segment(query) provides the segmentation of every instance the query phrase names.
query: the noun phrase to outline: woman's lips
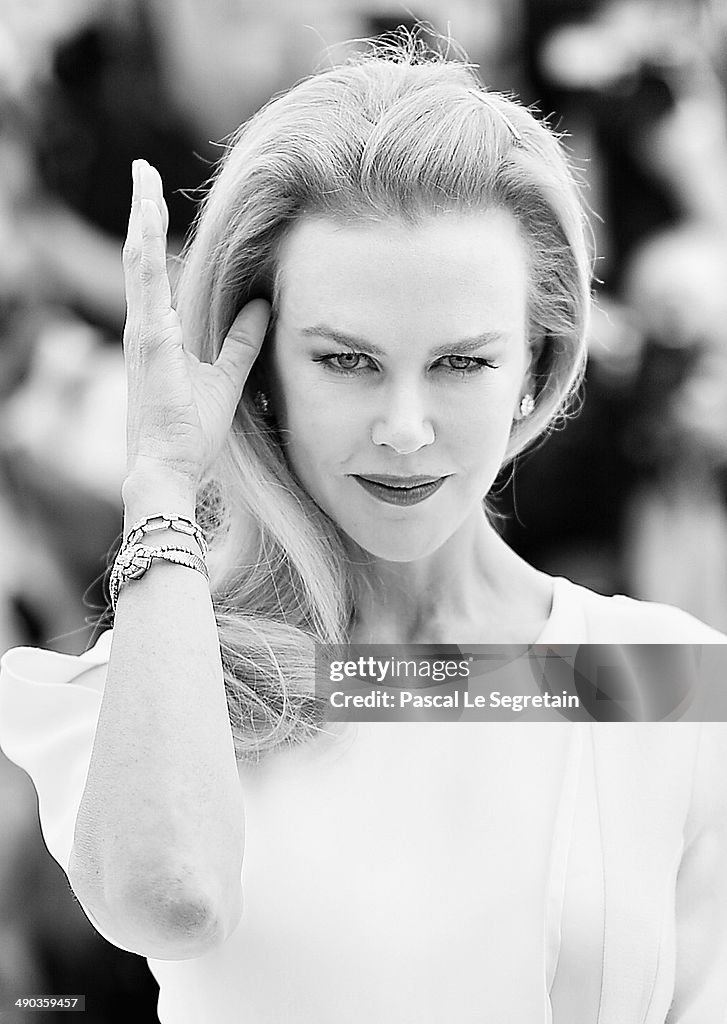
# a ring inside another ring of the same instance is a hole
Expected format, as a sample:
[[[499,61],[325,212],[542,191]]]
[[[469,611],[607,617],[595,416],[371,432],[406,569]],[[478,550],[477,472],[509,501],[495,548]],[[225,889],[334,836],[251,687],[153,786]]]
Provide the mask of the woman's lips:
[[[443,484],[447,478],[378,476],[366,477],[354,475],[354,479],[371,495],[389,504],[404,506],[417,504],[433,495]]]

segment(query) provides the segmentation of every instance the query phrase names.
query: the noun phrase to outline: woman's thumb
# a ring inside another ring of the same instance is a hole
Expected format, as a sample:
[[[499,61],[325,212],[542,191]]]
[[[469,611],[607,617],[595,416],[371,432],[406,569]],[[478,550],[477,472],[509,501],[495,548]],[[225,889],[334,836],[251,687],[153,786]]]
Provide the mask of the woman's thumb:
[[[215,364],[217,368],[223,370],[234,383],[239,394],[260,351],[265,335],[270,317],[271,309],[270,303],[263,299],[254,299],[245,305],[237,315],[224,341]]]

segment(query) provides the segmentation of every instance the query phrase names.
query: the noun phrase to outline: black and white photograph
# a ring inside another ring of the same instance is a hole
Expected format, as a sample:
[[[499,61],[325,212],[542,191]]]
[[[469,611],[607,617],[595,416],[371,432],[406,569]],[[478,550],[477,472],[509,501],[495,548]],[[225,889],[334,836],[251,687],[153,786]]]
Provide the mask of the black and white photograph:
[[[68,1012],[96,1024],[727,1024],[727,0],[0,0],[0,1024],[50,1024]]]

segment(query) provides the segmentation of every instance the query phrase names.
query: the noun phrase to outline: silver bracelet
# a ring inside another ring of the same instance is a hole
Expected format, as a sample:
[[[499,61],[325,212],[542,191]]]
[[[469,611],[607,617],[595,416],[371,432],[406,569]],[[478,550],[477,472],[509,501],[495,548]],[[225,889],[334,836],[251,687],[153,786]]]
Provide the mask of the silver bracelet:
[[[142,544],[127,544],[120,549],[113,566],[109,580],[109,591],[112,607],[115,612],[120,590],[128,581],[140,579],[149,570],[155,558],[188,567],[199,572],[209,581],[209,575],[204,559],[184,548],[167,545],[152,547]]]
[[[194,539],[200,548],[203,557],[207,555],[208,546],[202,530],[197,523],[183,516],[172,513],[158,513],[141,519],[131,526],[125,539],[124,546],[131,544],[138,544],[145,535],[152,532],[168,529],[181,533]]]

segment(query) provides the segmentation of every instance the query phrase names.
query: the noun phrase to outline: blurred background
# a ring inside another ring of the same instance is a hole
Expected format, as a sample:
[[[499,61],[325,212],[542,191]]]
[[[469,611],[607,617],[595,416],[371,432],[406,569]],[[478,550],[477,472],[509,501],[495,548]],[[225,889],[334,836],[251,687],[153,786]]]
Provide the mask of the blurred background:
[[[488,86],[517,93],[563,131],[586,184],[597,244],[598,305],[591,332],[585,404],[581,414],[503,477],[496,488],[504,535],[534,565],[602,591],[674,603],[727,632],[727,0],[408,0],[269,0],[263,5],[247,0],[0,0],[0,652],[22,643],[77,654],[86,648],[105,612],[104,572],[121,527],[120,488],[124,470],[124,379],[120,340],[125,311],[120,254],[128,214],[131,160],[142,155],[159,168],[167,188],[172,252],[179,249],[194,213],[193,191],[207,179],[222,139],[272,95],[321,65],[346,55],[347,41],[423,20],[462,46]],[[86,993],[88,1022],[155,1021],[156,988],[142,959],[116,950],[93,932],[40,839],[33,786],[24,774],[0,755],[0,1010],[13,995]],[[0,1019],[11,1024],[28,1016],[7,1011]]]

